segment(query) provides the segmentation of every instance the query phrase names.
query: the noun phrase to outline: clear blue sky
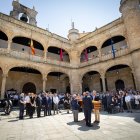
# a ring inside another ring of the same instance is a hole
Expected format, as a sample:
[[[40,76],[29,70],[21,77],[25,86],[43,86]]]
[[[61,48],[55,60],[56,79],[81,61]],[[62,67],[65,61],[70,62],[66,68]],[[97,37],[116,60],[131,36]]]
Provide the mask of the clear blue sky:
[[[49,30],[54,33],[55,33],[64,37],[67,37],[68,31],[71,27],[71,18],[75,23],[75,27],[81,32],[86,31],[84,32],[89,32],[94,31],[95,27],[101,27],[107,24],[120,17],[121,15],[119,11],[120,0],[19,0],[22,4],[26,6],[31,8],[35,5],[35,9],[38,11],[37,20],[37,25],[42,28],[44,29],[48,28],[48,24],[49,26]],[[0,12],[4,13],[8,15],[12,9],[12,1],[14,0],[0,0]]]

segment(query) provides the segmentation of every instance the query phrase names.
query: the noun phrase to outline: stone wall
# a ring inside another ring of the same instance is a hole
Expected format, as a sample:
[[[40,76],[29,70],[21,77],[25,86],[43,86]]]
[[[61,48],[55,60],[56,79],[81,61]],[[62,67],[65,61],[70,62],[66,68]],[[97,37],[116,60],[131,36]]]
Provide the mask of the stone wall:
[[[41,74],[36,74],[21,72],[10,71],[8,74],[8,75],[6,83],[6,90],[12,89],[12,88],[16,90],[17,90],[18,93],[22,92],[22,89],[24,85],[25,84],[29,82],[33,83],[36,87],[37,91],[37,93],[42,91],[42,87],[44,85],[42,85],[43,83]],[[58,77],[54,76],[48,76],[47,79],[46,86],[46,90],[50,91],[50,89],[56,89],[58,93],[59,92],[65,93],[66,92],[66,88],[69,84],[69,79],[65,78],[66,79],[61,79],[61,76],[59,80]],[[2,77],[2,71],[0,71],[0,85],[1,87]]]
[[[112,90],[112,89],[116,90],[115,83],[118,79],[119,81],[119,79],[124,81],[125,87],[126,88],[132,88],[130,87],[134,88],[134,84],[132,76],[131,69],[129,68],[125,68],[121,69],[119,71],[117,70],[111,71],[106,73],[107,84],[108,86],[108,90]]]

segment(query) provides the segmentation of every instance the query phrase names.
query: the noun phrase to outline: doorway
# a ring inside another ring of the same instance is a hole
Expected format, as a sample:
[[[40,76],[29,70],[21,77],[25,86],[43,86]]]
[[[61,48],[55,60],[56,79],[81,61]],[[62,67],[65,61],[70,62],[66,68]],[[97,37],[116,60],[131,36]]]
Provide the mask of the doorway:
[[[36,88],[35,84],[34,84],[30,82],[29,82],[25,84],[24,85],[22,91],[22,92],[27,93],[31,92],[36,93]]]
[[[118,80],[115,82],[116,90],[121,90],[119,89],[124,90],[125,87],[124,82],[125,81],[118,79],[120,80]]]

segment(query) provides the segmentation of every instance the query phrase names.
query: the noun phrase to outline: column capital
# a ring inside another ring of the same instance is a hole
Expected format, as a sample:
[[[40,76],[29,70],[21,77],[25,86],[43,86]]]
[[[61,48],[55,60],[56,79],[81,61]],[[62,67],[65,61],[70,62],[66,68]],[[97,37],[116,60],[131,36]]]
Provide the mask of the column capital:
[[[12,43],[12,39],[8,39],[8,43]]]
[[[103,72],[101,73],[100,74],[100,78],[103,78],[101,79],[105,78],[105,73]]]
[[[42,78],[43,81],[47,81],[47,78],[45,77]]]
[[[8,44],[7,51],[9,53],[11,49],[12,39],[13,38],[9,38],[8,40]]]
[[[4,78],[7,78],[8,76],[8,74],[2,74],[3,79]]]
[[[133,67],[131,67],[131,73],[134,74],[135,72],[135,68]]]
[[[47,77],[48,73],[46,72],[42,72],[42,79],[43,81],[47,81]]]
[[[100,77],[101,79],[105,79],[105,75],[101,75]]]

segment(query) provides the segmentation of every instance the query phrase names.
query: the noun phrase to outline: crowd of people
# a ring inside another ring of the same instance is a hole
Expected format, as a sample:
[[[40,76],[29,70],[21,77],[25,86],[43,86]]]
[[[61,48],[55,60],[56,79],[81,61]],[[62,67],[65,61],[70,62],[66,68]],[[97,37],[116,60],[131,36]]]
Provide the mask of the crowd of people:
[[[100,123],[100,111],[101,109],[108,112],[109,113],[113,113],[124,112],[124,110],[128,110],[126,111],[132,113],[133,109],[139,109],[140,107],[140,92],[130,89],[129,90],[125,90],[113,91],[105,93],[97,93],[95,90],[90,93],[91,92],[83,92],[83,94],[68,94],[70,93],[63,94],[59,94],[55,93],[53,94],[50,92],[44,92],[39,94],[29,93],[27,94],[21,93],[19,101],[19,109],[20,107],[19,119],[23,119],[24,115],[24,111],[26,108],[26,117],[28,114],[29,118],[33,118],[33,115],[36,110],[37,116],[37,117],[41,117],[41,111],[43,111],[44,117],[47,116],[58,114],[62,110],[60,109],[64,109],[69,113],[71,109],[73,113],[74,122],[78,122],[78,113],[79,111],[83,111],[84,113],[86,125],[90,127],[91,126],[91,114],[94,109],[95,119],[95,123]]]
[[[35,109],[37,113],[37,117],[41,117],[41,112],[43,109],[44,115],[44,116],[48,116],[58,114],[60,111],[60,109],[67,109],[67,113],[69,113],[70,107],[70,101],[71,97],[70,94],[66,93],[65,95],[61,94],[59,95],[56,93],[52,94],[51,92],[42,92],[44,93],[37,94],[33,93],[29,93],[27,94],[21,93],[19,100],[19,106],[20,110],[19,119],[23,119],[24,113],[25,108],[26,110],[26,115],[27,115],[31,118],[33,118],[33,114],[35,113]]]
[[[29,116],[29,118],[33,118],[33,114],[34,114],[36,110],[37,116],[38,118],[41,117],[41,109],[44,113],[44,117],[47,116],[58,114],[61,110],[61,109],[65,109],[68,114],[71,109],[73,113],[74,122],[78,122],[78,113],[81,109],[82,107],[83,113],[84,111],[86,125],[90,127],[91,126],[91,114],[94,107],[93,106],[93,101],[92,103],[93,97],[93,96],[90,96],[89,92],[85,92],[81,95],[77,94],[70,95],[69,93],[64,94],[66,95],[60,94],[59,95],[56,93],[52,94],[51,92],[44,92],[40,94],[29,93],[27,94],[22,93],[20,94],[19,105],[19,119],[24,119],[24,111],[26,108],[26,116]],[[95,122],[98,123],[100,122],[99,111],[100,107],[100,103],[101,102],[97,103],[100,99],[99,98],[99,96],[97,96],[98,98],[94,98],[96,102],[95,103],[96,107],[95,110]],[[96,93],[96,91],[95,90],[94,92],[94,97]]]
[[[119,90],[117,93],[116,91],[108,92],[105,94],[101,94],[100,97],[101,98],[104,111],[108,111],[106,112],[110,113],[124,112],[124,110],[127,110],[127,112],[131,112],[132,114],[132,110],[135,109],[140,109],[140,92],[132,89],[128,89],[124,90]]]

